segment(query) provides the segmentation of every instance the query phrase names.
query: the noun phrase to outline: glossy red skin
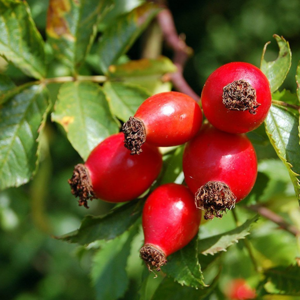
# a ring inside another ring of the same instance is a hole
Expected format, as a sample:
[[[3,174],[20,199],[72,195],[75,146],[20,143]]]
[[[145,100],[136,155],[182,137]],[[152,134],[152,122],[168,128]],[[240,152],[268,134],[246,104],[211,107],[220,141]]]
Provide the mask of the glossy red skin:
[[[204,114],[211,124],[221,130],[232,133],[245,133],[253,130],[262,124],[267,115],[270,108],[272,99],[269,82],[267,78],[260,69],[248,63],[240,62],[232,62],[222,66],[213,72],[208,78],[202,91],[201,100]],[[223,87],[234,81],[241,79],[247,81],[256,90],[257,102],[261,104],[257,109],[255,116],[247,111],[237,111],[227,109],[222,102]]]
[[[197,102],[190,97],[182,93],[176,92],[167,92],[158,94],[152,96],[143,102],[143,103],[138,109],[134,117],[141,119],[144,123],[146,131],[146,141],[157,146],[173,146],[182,144],[188,141],[197,133],[201,126],[202,122],[202,112]]]
[[[151,145],[146,142],[143,146],[143,152],[139,155],[130,155],[130,153],[124,146],[124,134],[120,133],[111,136],[103,141],[92,151],[85,164],[89,171],[94,191],[97,197],[108,202],[123,202],[135,199],[148,189],[159,174],[162,166],[162,157],[157,147]]]
[[[250,141],[245,135],[231,134],[221,131],[207,124],[199,132],[186,146],[183,156],[183,171],[185,176],[185,180],[191,191],[194,193],[203,185],[210,181],[219,181],[227,184],[230,188],[237,198],[236,202],[240,201],[248,195],[253,187],[257,176],[257,160],[255,151]]]
[[[143,211],[142,221],[145,239],[145,244],[149,244],[154,246],[163,252],[167,256],[182,248],[190,242],[197,233],[201,219],[201,211],[197,209],[194,203],[194,198],[188,188],[182,185],[171,183],[162,185],[153,191],[146,201]]]

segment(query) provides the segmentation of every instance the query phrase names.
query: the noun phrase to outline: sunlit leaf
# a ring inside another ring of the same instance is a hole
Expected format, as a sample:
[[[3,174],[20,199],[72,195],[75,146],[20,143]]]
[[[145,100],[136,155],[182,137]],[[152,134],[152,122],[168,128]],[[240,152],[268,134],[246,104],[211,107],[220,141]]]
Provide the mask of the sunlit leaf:
[[[262,71],[267,77],[270,83],[272,93],[276,91],[281,85],[285,79],[289,71],[291,65],[291,61],[292,55],[290,49],[289,44],[284,38],[277,35],[273,35],[278,45],[279,49],[279,53],[278,57],[275,61],[267,62],[264,58],[267,46],[270,42],[266,44],[263,50],[261,61],[261,65],[260,67]]]
[[[97,24],[104,11],[111,6],[112,2],[111,0],[102,0],[98,1],[90,0],[71,1],[67,0],[50,0],[47,17],[47,29],[48,41],[55,51],[54,53],[67,65],[73,70],[77,69],[89,50],[97,32]]]
[[[142,211],[143,205],[142,200],[135,200],[137,201],[132,201],[113,210],[105,216],[98,217],[88,216],[84,218],[79,229],[75,231],[65,235],[59,238],[59,239],[73,243],[77,243],[83,245],[88,244],[96,240],[108,240],[113,239],[120,235],[125,231],[131,227],[140,216]]]
[[[198,259],[198,237],[196,236],[188,245],[171,255],[167,259],[168,261],[166,265],[162,267],[163,272],[167,273],[167,276],[171,277],[176,281],[182,285],[185,285],[191,287],[197,288],[201,288],[205,286],[203,279],[203,275],[201,269]]]
[[[37,141],[41,127],[45,121],[45,117],[48,105],[48,92],[44,87],[36,85],[24,90],[5,103],[0,111],[0,179],[0,190],[8,187],[21,185],[29,181],[36,169],[38,145]]]
[[[0,0],[0,54],[5,56],[7,60],[11,61],[27,75],[32,77],[39,78],[45,77],[46,70],[45,67],[45,62],[44,43],[40,34],[36,28],[30,14],[29,7],[25,1],[17,0]]]
[[[146,27],[152,19],[160,10],[158,6],[152,3],[145,3],[124,16],[122,16],[116,20],[115,24],[106,30],[100,40],[99,45],[98,53],[100,61],[99,62],[101,68],[104,73],[106,73],[110,65],[114,64],[121,55],[127,52],[133,43],[141,33]]]
[[[67,133],[67,136],[73,146],[83,158],[85,160],[93,149],[105,138],[119,131],[117,122],[113,117],[111,113],[103,91],[98,85],[90,82],[73,82],[63,84],[60,89],[57,102],[56,101],[55,111],[52,115],[52,119],[62,125]]]
[[[158,57],[160,58],[154,59],[148,59],[132,60],[126,63],[118,65],[111,65],[108,69],[108,76],[112,79],[116,79],[121,80],[133,78],[131,79],[137,79],[146,78],[145,81],[149,76],[149,78],[153,77],[154,78],[160,78],[163,74],[175,72],[176,71],[176,67],[169,58],[162,56]]]
[[[130,253],[130,246],[133,238],[137,232],[137,225],[130,230],[119,237],[107,243],[103,243],[100,250],[94,255],[91,273],[92,281],[96,291],[96,300],[114,300],[120,298],[125,292],[129,283],[129,279],[125,269],[127,264],[127,260]]]
[[[258,216],[256,216],[249,220],[248,220],[242,225],[234,229],[225,233],[210,237],[205,239],[199,240],[199,243],[198,248],[199,252],[206,255],[209,254],[213,255],[221,251],[226,251],[227,248],[232,245],[239,242],[238,241],[238,240],[243,239],[250,233],[251,225],[258,220]]]
[[[121,120],[125,122],[129,119],[129,117],[134,115],[139,106],[151,95],[140,87],[136,85],[124,83],[116,82],[106,82],[104,85],[104,91],[110,104],[113,114],[115,115]]]
[[[265,122],[266,131],[269,137],[270,141],[279,157],[283,162],[287,168],[295,189],[296,195],[300,202],[300,184],[299,180],[300,168],[300,155],[299,136],[298,131],[299,121],[294,115],[280,107],[272,106],[266,119]]]

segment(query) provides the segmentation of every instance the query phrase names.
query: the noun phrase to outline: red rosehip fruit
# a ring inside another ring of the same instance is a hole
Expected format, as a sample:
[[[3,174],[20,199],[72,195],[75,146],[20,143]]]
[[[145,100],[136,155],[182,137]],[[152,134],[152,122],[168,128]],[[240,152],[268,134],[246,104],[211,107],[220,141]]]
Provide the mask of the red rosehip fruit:
[[[193,195],[187,187],[173,183],[162,185],[153,191],[148,198],[145,203],[142,216],[142,221],[145,240],[144,245],[140,251],[141,258],[145,261],[149,269],[155,269],[159,271],[161,267],[167,262],[166,257],[171,254],[182,248],[190,242],[197,233],[201,219],[201,212],[195,207]]]
[[[255,290],[252,290],[244,279],[240,278],[239,279],[235,279],[230,282],[227,286],[225,293],[229,300],[238,300],[255,299],[256,297],[256,295]]]
[[[69,181],[71,188],[72,194],[80,198],[79,205],[83,205],[88,208],[87,204],[87,200],[91,200],[97,198],[114,203],[132,200],[139,196],[147,190],[158,176],[162,166],[162,156],[156,147],[145,142],[143,153],[138,156],[131,156],[127,149],[124,148],[124,134],[120,133],[111,136],[102,141],[98,146],[96,146],[89,156],[85,164],[80,164],[75,166],[74,172],[72,177]]]
[[[200,131],[192,140],[187,143],[183,156],[183,170],[186,182],[191,191],[195,194],[195,203],[198,208],[205,211],[204,219],[211,219],[215,216],[221,218],[224,212],[228,209],[234,208],[236,202],[240,201],[248,195],[253,187],[257,176],[257,160],[255,151],[249,139],[244,135],[232,134],[221,131],[207,124]]]
[[[221,130],[232,133],[245,133],[253,130],[263,123],[267,115],[270,108],[272,99],[269,81],[260,69],[248,63],[240,62],[234,62],[223,65],[213,72],[208,78],[203,88],[201,98],[203,111],[205,116],[212,125]]]
[[[179,92],[163,92],[165,93],[156,94],[145,100],[135,113],[134,117],[132,117],[124,124],[122,129],[125,135],[125,147],[131,151],[131,154],[138,154],[142,151],[141,147],[145,141],[159,147],[174,146],[182,144],[188,141],[197,133],[201,126],[202,122],[202,112],[197,102],[191,97]]]

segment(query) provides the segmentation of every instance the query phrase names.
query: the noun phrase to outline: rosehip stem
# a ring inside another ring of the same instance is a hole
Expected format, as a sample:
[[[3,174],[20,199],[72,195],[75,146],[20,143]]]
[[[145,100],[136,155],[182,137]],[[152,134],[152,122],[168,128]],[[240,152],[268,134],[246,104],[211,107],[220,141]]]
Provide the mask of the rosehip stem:
[[[46,84],[53,83],[60,83],[78,81],[90,81],[100,83],[107,81],[107,77],[106,76],[98,75],[96,76],[68,76],[52,78],[47,78],[42,81],[43,82]]]
[[[279,106],[281,106],[291,108],[296,110],[300,112],[300,106],[291,104],[278,100],[272,100],[272,104]]]
[[[251,245],[246,236],[243,242],[248,252],[250,258],[252,262],[254,268],[256,272],[261,273],[262,271],[262,269],[258,264],[255,258],[252,250]],[[237,214],[235,210],[232,210],[232,214],[235,222],[237,227],[238,225],[239,227],[240,223],[238,219]]]
[[[280,228],[288,232],[297,237],[300,237],[300,231],[294,226],[285,221],[283,218],[269,209],[263,206],[259,205],[252,205],[244,207],[248,209],[249,209],[258,213],[258,214],[271,221],[278,225],[279,225]]]

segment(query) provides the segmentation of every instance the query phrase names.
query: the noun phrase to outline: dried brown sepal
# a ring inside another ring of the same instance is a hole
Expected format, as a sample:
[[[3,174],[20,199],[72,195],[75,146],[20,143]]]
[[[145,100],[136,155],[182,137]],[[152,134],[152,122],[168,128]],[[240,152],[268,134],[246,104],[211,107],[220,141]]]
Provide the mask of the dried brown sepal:
[[[256,110],[261,104],[257,102],[256,97],[256,91],[247,81],[241,80],[237,80],[225,86],[223,89],[222,101],[226,108],[230,110],[244,111],[248,110],[252,114],[256,114]]]
[[[206,211],[204,216],[205,220],[212,219],[215,217],[222,218],[224,212],[231,209],[235,207],[236,197],[232,192],[229,187],[229,186],[222,182],[216,181],[210,181],[204,185],[199,188],[195,195],[195,203],[197,208]]]
[[[142,144],[146,141],[146,133],[144,123],[139,119],[134,117],[130,117],[128,121],[123,124],[122,129],[123,132],[125,136],[124,144],[126,148],[130,150],[132,155],[136,154],[140,154],[142,151],[141,146],[142,148]]]
[[[152,245],[146,244],[140,250],[140,256],[145,262],[150,272],[151,271],[160,271],[162,266],[166,264],[167,262],[165,254],[161,251]]]
[[[89,208],[87,204],[87,200],[91,200],[96,199],[93,189],[91,181],[88,170],[83,164],[79,164],[75,166],[72,177],[68,181],[69,184],[71,188],[71,193],[76,196],[74,197],[79,197],[78,204],[79,202],[79,206],[83,206],[87,208]]]

